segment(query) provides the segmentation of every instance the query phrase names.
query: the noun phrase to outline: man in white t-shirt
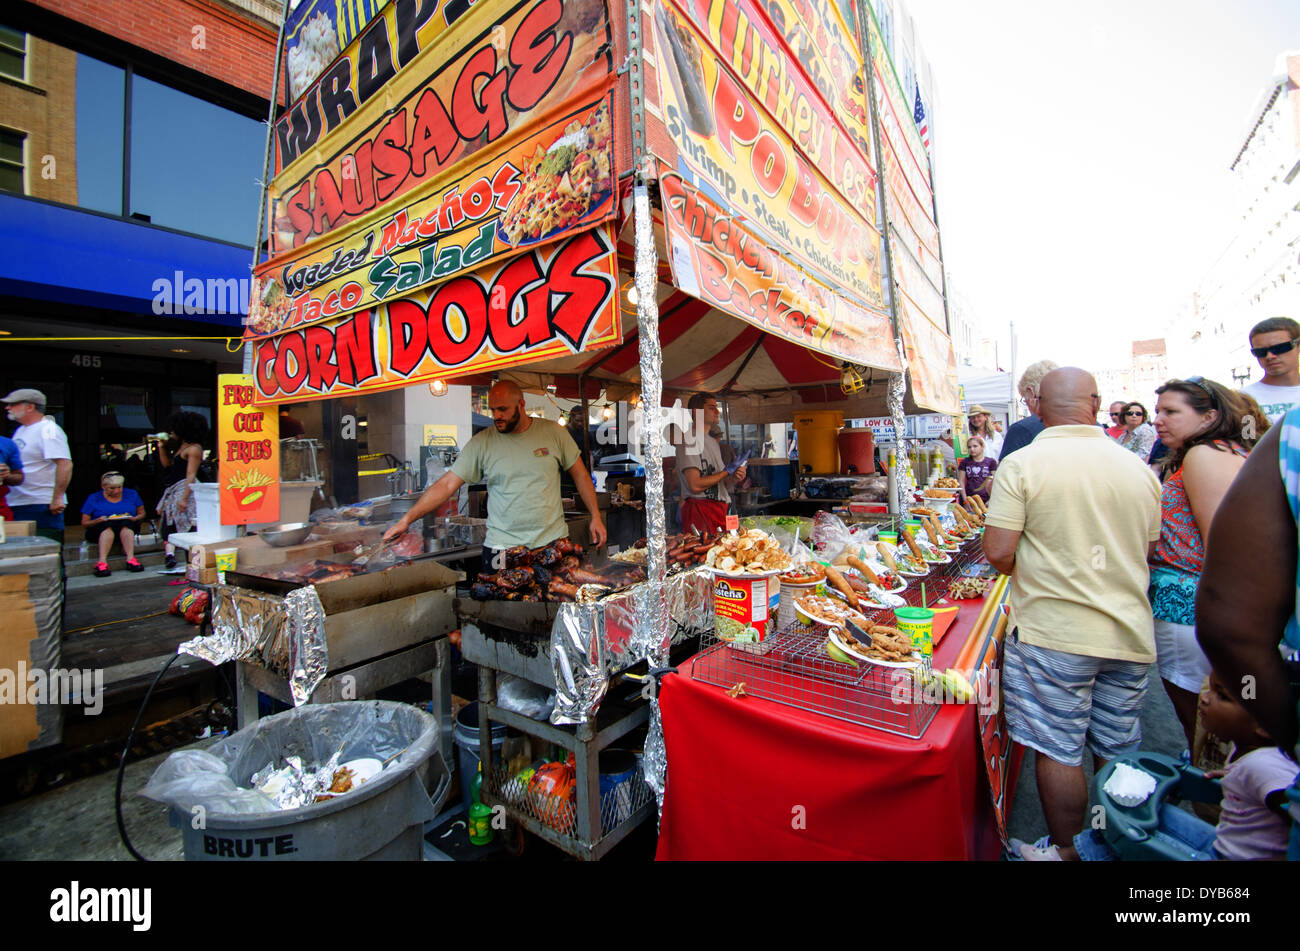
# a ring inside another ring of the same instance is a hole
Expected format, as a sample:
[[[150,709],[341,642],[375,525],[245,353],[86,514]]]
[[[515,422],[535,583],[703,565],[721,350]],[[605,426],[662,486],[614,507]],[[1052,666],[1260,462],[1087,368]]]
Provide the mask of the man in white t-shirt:
[[[698,393],[688,401],[688,408],[694,414],[692,434],[676,443],[676,464],[681,484],[681,524],[683,531],[697,530],[703,533],[716,533],[724,528],[728,505],[731,499],[729,490],[745,480],[747,472],[743,459],[726,463],[718,437],[721,412],[717,399],[710,394]]]
[[[1251,354],[1256,357],[1265,374],[1263,379],[1243,387],[1243,391],[1257,400],[1271,424],[1275,423],[1291,409],[1300,406],[1300,323],[1290,318],[1276,317],[1259,322],[1250,332]]]
[[[47,402],[44,394],[38,390],[22,387],[3,397],[8,418],[20,425],[11,437],[21,454],[25,479],[20,485],[11,486],[7,501],[17,521],[36,521],[38,534],[61,541],[64,528],[64,511],[67,505],[66,490],[71,478],[73,468],[66,435],[54,420],[44,415]]]

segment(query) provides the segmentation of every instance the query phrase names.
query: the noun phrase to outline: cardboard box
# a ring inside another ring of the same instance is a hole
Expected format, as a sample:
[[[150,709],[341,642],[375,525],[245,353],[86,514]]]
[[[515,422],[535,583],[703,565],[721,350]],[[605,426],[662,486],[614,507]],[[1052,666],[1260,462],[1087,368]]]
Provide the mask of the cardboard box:
[[[265,542],[255,537],[243,537],[227,540],[203,543],[194,543],[189,549],[188,565],[198,568],[216,568],[215,551],[234,548],[242,552],[246,548],[255,545],[265,546]]]
[[[189,582],[200,584],[209,585],[218,583],[218,573],[216,568],[198,568],[191,564],[187,569],[186,577]]]
[[[334,554],[334,543],[329,540],[310,541],[298,545],[281,548],[270,546],[259,538],[250,539],[250,544],[240,547],[236,568],[259,567],[314,560],[319,558],[328,559]]]
[[[36,525],[35,521],[17,521],[5,520],[4,531],[6,537],[30,537],[35,535],[35,531]]]

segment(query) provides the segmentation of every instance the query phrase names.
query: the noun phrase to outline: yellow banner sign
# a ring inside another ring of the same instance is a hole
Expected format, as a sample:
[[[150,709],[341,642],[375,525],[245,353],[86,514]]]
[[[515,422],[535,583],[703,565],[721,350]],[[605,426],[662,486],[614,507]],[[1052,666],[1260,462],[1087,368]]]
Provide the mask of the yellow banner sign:
[[[512,365],[612,345],[621,339],[617,292],[617,268],[612,224],[606,224],[557,243],[525,252],[508,261],[457,276],[425,291],[321,325],[297,328],[256,343],[254,377],[258,402],[291,402],[404,387],[419,382],[497,370]]]
[[[840,194],[870,222],[876,223],[875,202],[877,175],[868,162],[870,133],[864,103],[859,111],[852,97],[853,80],[842,62],[835,71],[817,69],[827,88],[814,85],[794,53],[753,0],[674,0],[678,7],[704,29],[715,52],[764,107],[815,167],[825,172]],[[852,110],[846,114],[847,125],[838,118],[833,104],[841,100],[838,88],[843,88]],[[808,46],[808,31],[796,28],[789,33],[799,47]],[[807,62],[816,67],[823,62],[820,58],[809,56]]]
[[[896,229],[897,237],[917,260],[935,284],[942,287],[943,279],[937,227],[912,190],[908,181],[903,174],[892,143],[886,142],[884,149],[884,172],[890,224]]]
[[[869,103],[866,88],[867,74],[854,26],[846,22],[836,4],[825,0],[766,0],[767,16],[784,39],[795,59],[843,121],[868,162],[877,168],[871,145]]]
[[[675,283],[685,292],[769,332],[838,359],[887,370],[900,370],[895,340],[888,315],[857,306],[783,256],[679,175],[664,171],[659,177],[671,266]]]
[[[675,149],[651,136],[652,146],[669,167],[692,176],[749,229],[794,262],[815,272],[822,284],[836,288],[868,306],[882,307],[879,233],[858,208],[850,204],[793,142],[788,134],[720,62],[693,23],[662,1],[656,8],[655,35],[660,109],[665,129]]]
[[[254,406],[256,392],[252,376],[241,374],[219,374],[218,382],[217,442],[221,525],[278,522],[280,515],[279,419],[275,406]]]
[[[898,303],[899,320],[909,367],[913,398],[917,405],[934,412],[959,416],[961,408],[958,392],[957,367],[955,353],[951,340],[945,332],[925,317],[905,294],[900,293]]]
[[[557,116],[512,141],[490,159],[472,168],[459,167],[431,181],[394,213],[381,212],[360,221],[361,231],[347,229],[259,266],[245,336],[263,336],[341,316],[400,297],[536,245],[550,243],[611,218],[615,214],[611,94],[606,92]]]
[[[869,12],[867,20],[882,137],[894,146],[901,170],[924,208],[932,205],[932,184],[927,156],[913,117],[912,103],[899,83],[874,14]]]
[[[300,247],[335,230],[357,235],[368,218],[403,199],[409,202],[445,186],[455,167],[479,152],[497,154],[503,141],[572,101],[586,99],[608,84],[612,69],[605,0],[521,0],[504,12],[488,3],[474,9],[421,53],[377,95],[351,113],[337,130],[301,152],[271,183],[272,256]],[[555,148],[585,144],[578,137]]]

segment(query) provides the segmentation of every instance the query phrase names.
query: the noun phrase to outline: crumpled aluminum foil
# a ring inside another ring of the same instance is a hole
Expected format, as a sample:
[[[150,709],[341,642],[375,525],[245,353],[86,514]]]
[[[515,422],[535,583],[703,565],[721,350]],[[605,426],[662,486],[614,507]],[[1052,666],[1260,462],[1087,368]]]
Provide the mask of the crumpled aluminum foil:
[[[251,786],[270,798],[280,809],[294,809],[314,803],[317,797],[331,785],[341,754],[337,752],[319,769],[305,768],[300,756],[286,757],[286,766],[276,770],[274,763],[269,763],[250,778]]]
[[[609,678],[643,660],[649,660],[652,666],[664,666],[668,647],[709,631],[714,623],[711,575],[705,568],[695,568],[670,576],[661,587],[668,616],[668,643],[660,660],[648,651],[665,639],[645,606],[650,585],[645,582],[591,604],[567,603],[559,605],[551,635],[552,665],[555,677],[556,705],[550,719],[553,724],[578,724],[594,717],[607,689]]]
[[[256,664],[288,680],[295,707],[305,704],[328,670],[328,652],[325,636],[325,613],[315,586],[309,586],[293,590],[285,597],[224,585],[216,585],[212,595],[212,634],[181,643],[176,650],[207,661],[215,666],[231,661],[242,661]]]
[[[290,686],[296,707],[308,702],[315,689],[325,678],[329,664],[325,627],[325,611],[315,586],[311,585],[291,591],[285,600],[288,617],[289,635]]]
[[[908,365],[901,335],[895,339],[902,370],[898,373],[890,375],[887,396],[887,406],[894,423],[896,437],[895,470],[896,502],[898,514],[905,515],[911,507],[916,484],[907,453],[907,446],[902,434],[906,431],[904,400],[906,389],[906,373]]]

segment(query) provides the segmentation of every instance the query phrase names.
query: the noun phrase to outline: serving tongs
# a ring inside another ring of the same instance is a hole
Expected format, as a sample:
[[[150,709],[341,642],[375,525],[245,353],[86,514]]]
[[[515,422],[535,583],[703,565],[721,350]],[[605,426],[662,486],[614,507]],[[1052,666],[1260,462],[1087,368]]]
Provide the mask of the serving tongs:
[[[367,567],[372,560],[394,544],[395,540],[391,541],[386,541],[382,540],[364,548],[362,553],[354,558],[352,564]]]

